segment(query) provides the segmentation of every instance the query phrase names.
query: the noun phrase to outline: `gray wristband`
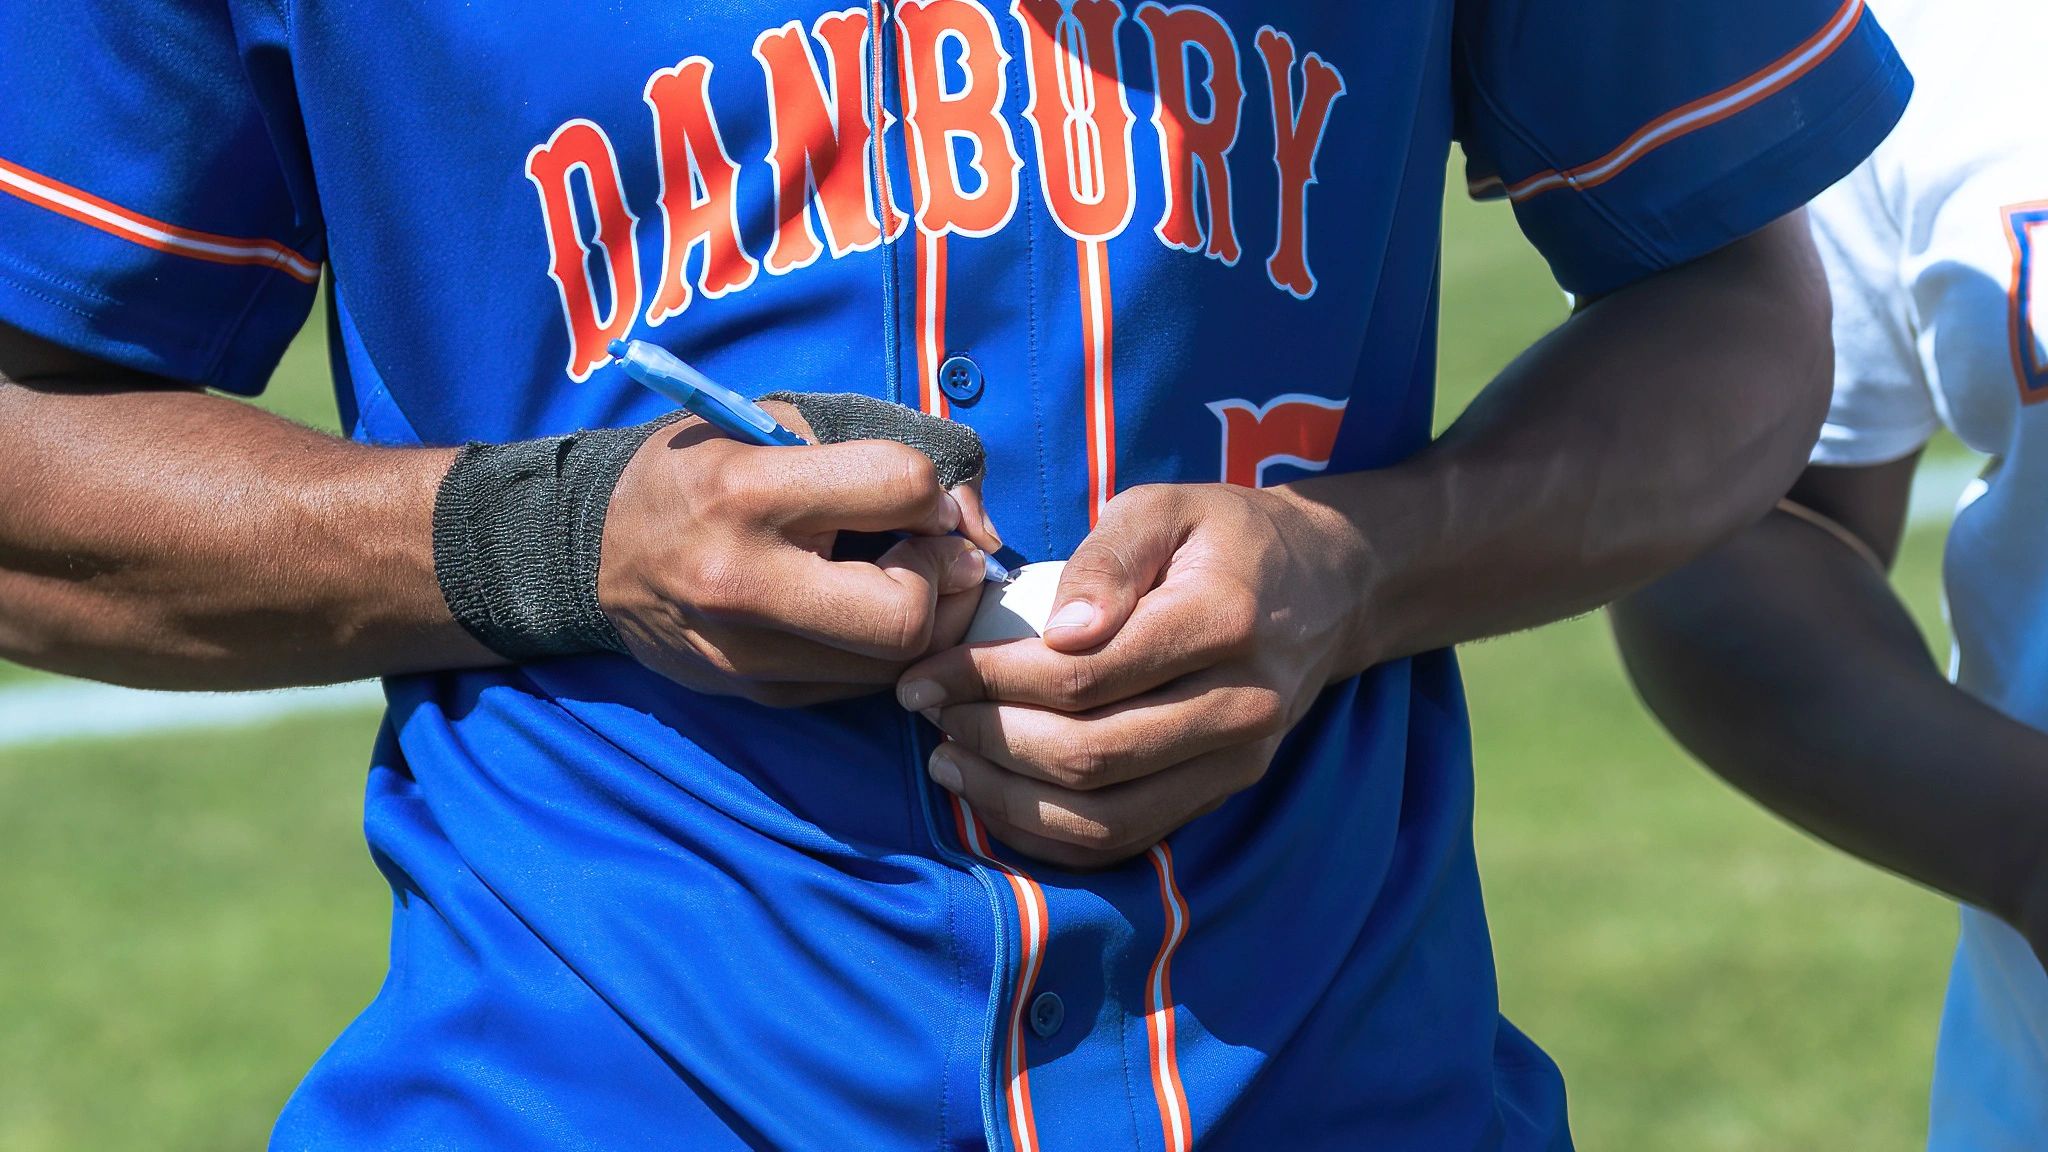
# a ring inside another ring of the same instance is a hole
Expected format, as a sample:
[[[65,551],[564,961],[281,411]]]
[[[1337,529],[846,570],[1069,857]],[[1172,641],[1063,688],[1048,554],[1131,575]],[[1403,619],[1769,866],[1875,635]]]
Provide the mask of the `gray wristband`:
[[[598,603],[597,584],[604,524],[612,491],[629,460],[651,434],[684,416],[679,412],[635,427],[578,432],[572,435],[504,444],[471,443],[462,448],[438,488],[433,519],[433,546],[436,577],[449,610],[467,631],[492,651],[515,661],[602,651],[625,653],[626,647]]]

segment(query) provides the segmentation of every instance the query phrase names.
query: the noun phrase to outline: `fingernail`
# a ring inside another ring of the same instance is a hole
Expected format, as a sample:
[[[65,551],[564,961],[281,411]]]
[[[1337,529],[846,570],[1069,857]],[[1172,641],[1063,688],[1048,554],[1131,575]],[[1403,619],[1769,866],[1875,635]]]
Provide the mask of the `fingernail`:
[[[899,685],[897,696],[900,704],[906,711],[919,712],[940,706],[943,702],[944,693],[940,686],[934,682],[926,680],[914,680]]]
[[[1094,605],[1086,601],[1078,600],[1069,602],[1061,607],[1048,619],[1045,630],[1050,631],[1061,629],[1084,628],[1095,622],[1098,616],[1098,612]]]
[[[958,792],[963,785],[960,770],[945,746],[941,745],[931,756],[928,763],[928,773],[933,781],[949,792]]]
[[[983,581],[985,570],[985,554],[978,548],[970,548],[957,557],[949,569],[945,582],[947,588],[953,590],[964,590],[975,586]]]
[[[985,505],[978,504],[981,530],[988,536],[996,547],[1001,547],[1001,538],[995,529],[991,515]],[[957,493],[964,489],[970,489],[969,485],[963,484],[948,490],[949,495],[953,495],[955,506],[963,511],[963,528],[965,504]]]

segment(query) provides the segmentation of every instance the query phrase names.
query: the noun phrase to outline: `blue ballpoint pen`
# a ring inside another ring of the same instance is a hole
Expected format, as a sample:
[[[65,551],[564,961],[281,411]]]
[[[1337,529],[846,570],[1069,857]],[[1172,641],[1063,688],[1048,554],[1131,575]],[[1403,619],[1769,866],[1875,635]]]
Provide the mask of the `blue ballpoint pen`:
[[[608,349],[624,372],[632,379],[667,398],[735,439],[761,446],[802,446],[808,442],[784,427],[758,404],[714,381],[663,348],[638,340],[613,340]],[[1003,584],[1010,579],[1010,572],[992,556],[984,553],[985,580]]]

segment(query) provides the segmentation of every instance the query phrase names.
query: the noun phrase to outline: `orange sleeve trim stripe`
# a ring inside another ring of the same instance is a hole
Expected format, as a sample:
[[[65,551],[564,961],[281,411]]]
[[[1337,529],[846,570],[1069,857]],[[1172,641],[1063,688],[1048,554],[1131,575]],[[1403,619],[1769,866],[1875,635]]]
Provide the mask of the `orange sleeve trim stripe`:
[[[1467,179],[1467,191],[1469,196],[1476,199],[1498,198],[1505,194],[1506,187],[1498,176],[1488,176],[1480,179]]]
[[[1567,170],[1540,172],[1507,187],[1508,197],[1517,203],[1558,188],[1588,189],[1607,182],[1659,147],[1727,119],[1778,93],[1810,72],[1847,41],[1865,13],[1865,0],[1847,0],[1817,33],[1768,66],[1731,85],[1674,110],[1644,126],[1613,150],[1593,162]]]
[[[183,228],[130,210],[69,185],[0,159],[0,191],[120,238],[154,250],[221,264],[274,267],[302,283],[313,284],[319,279],[320,265],[292,249],[265,239],[238,238]]]

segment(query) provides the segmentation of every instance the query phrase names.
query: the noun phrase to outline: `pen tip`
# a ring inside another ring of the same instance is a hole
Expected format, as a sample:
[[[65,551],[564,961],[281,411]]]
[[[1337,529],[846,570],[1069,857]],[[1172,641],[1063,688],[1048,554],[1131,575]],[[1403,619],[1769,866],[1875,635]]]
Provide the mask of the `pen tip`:
[[[623,359],[628,356],[629,349],[627,341],[615,339],[608,344],[608,350],[613,357]]]

